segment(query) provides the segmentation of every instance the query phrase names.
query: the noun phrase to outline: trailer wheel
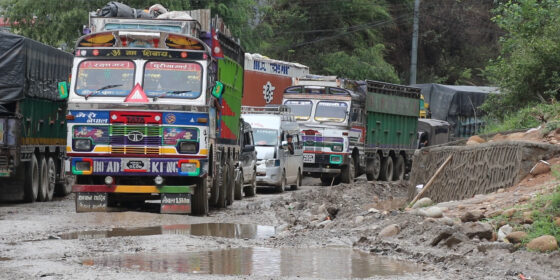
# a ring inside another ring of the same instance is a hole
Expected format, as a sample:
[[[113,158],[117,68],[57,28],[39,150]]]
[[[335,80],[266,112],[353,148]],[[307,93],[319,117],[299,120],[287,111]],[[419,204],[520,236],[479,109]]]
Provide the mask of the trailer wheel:
[[[32,202],[36,201],[38,197],[39,187],[39,171],[38,162],[36,156],[33,154],[30,161],[25,166],[25,175],[24,194],[24,198],[25,202]]]
[[[72,175],[65,174],[64,180],[65,181],[60,183],[56,184],[55,189],[55,195],[63,197],[69,195],[72,191],[72,187],[74,184],[76,180],[76,176]]]
[[[372,159],[368,159],[366,169],[366,176],[368,181],[378,180],[379,176],[381,167],[381,161],[380,157],[378,153],[375,153]]]
[[[237,179],[235,184],[234,197],[235,200],[241,200],[243,197],[243,184],[244,180],[243,175],[243,171],[241,170],[238,171],[240,172],[237,172],[238,177],[235,179]]]
[[[342,182],[345,183],[353,183],[354,181],[355,173],[355,169],[354,158],[350,159],[347,165],[342,168],[341,179]]]
[[[41,201],[47,201],[48,197],[48,183],[49,185],[48,176],[48,170],[46,157],[42,154],[39,161],[39,185],[38,200]]]
[[[291,190],[294,191],[296,190],[301,186],[302,182],[302,175],[300,171],[298,170],[297,178],[296,179],[295,184],[291,185]]]
[[[387,156],[389,157],[384,157],[381,164],[380,179],[380,180],[385,181],[389,181],[392,179],[393,175],[393,161],[391,156]]]
[[[251,185],[244,188],[245,193],[246,197],[250,197],[255,196],[257,188],[256,177],[256,171],[253,171],[253,177],[251,183]]]
[[[394,169],[393,178],[392,176],[393,181],[398,181],[403,179],[404,178],[405,170],[405,163],[404,159],[402,155],[397,155],[396,158]]]
[[[194,215],[207,215],[209,211],[208,194],[207,178],[201,178],[197,184],[193,197],[192,202],[192,211]]]
[[[54,194],[56,183],[57,172],[55,162],[52,157],[48,157],[47,162],[47,187],[46,200],[51,202],[54,195]]]
[[[221,179],[219,183],[219,188],[218,203],[217,207],[220,208],[225,208],[227,205],[227,195],[226,190],[227,192],[228,177],[230,176],[229,171],[229,167],[226,163],[221,169],[222,171]]]

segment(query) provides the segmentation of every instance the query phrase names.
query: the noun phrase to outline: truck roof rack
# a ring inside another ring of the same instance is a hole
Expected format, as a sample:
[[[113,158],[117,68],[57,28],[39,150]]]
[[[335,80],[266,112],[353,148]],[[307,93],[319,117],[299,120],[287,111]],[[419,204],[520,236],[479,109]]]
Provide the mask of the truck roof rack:
[[[291,110],[288,106],[282,105],[268,105],[263,107],[253,106],[242,106],[241,110],[242,114],[261,114],[278,115],[282,116],[282,120],[292,121],[296,121],[294,116],[291,112]]]

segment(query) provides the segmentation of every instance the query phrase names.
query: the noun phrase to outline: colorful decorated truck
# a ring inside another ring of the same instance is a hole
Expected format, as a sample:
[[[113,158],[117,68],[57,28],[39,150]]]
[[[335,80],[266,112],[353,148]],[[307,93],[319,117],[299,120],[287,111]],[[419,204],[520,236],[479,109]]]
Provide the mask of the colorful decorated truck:
[[[161,201],[161,213],[207,214],[209,206],[224,207],[233,200],[235,164],[240,151],[238,140],[243,82],[244,52],[235,40],[224,34],[228,32],[217,17],[211,20],[209,9],[184,12],[194,19],[142,19],[98,17],[90,14],[89,33],[77,40],[68,105],[68,134],[67,138],[68,170],[77,177],[73,190],[76,194],[76,208],[77,212],[104,211],[113,206],[150,201]]]
[[[0,32],[0,200],[23,200],[28,202],[52,200],[54,194],[65,195],[70,193],[71,187],[64,172],[64,157],[66,145],[66,122],[65,118],[66,104],[65,96],[59,96],[58,82],[67,81],[72,67],[72,55],[57,49],[18,35]]]
[[[366,172],[368,180],[381,180],[388,181],[402,179],[411,165],[411,158],[417,143],[417,122],[419,111],[419,89],[373,81],[355,81],[326,76],[312,75],[295,80],[295,85],[285,89],[283,104],[291,108],[302,128],[304,148],[304,173],[308,176],[320,178],[324,186],[339,182],[350,183],[358,176]]]

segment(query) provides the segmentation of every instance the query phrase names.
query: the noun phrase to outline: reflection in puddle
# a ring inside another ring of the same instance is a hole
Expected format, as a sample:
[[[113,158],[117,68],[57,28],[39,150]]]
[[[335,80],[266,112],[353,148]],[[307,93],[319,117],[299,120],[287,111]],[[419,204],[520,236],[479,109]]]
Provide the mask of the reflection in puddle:
[[[12,259],[10,258],[4,257],[0,257],[0,261],[8,261]]]
[[[58,236],[63,239],[90,239],[114,237],[133,236],[143,236],[154,235],[171,234],[218,237],[231,238],[241,238],[256,239],[267,238],[275,234],[275,228],[272,226],[268,226],[245,224],[217,223],[204,223],[200,224],[184,224],[148,227],[128,228],[114,228],[110,230],[102,231],[87,231],[67,233]]]
[[[362,278],[376,276],[402,275],[421,271],[420,266],[411,263],[399,261],[384,257],[377,256],[351,249],[335,248],[236,248],[212,251],[169,254],[155,254],[115,255],[94,259],[84,260],[82,265],[89,265],[126,268],[144,271],[159,272],[194,273],[230,275],[283,276],[300,277],[337,278]]]
[[[367,210],[371,208],[374,208],[382,211],[386,211],[398,209],[404,207],[407,203],[408,202],[407,198],[402,198],[398,197],[393,199],[387,200],[381,200],[375,203],[371,203],[366,205],[364,205],[363,209]]]

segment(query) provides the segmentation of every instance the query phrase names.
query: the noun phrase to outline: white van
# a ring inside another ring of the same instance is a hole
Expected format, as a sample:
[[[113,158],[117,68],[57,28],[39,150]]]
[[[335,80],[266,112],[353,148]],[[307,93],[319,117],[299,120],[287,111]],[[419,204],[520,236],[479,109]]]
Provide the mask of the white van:
[[[257,152],[257,185],[274,186],[277,191],[282,192],[290,185],[292,190],[296,189],[301,185],[303,168],[303,144],[298,124],[288,108],[284,106],[278,107],[243,107],[242,112],[242,118],[252,126],[255,148]]]

